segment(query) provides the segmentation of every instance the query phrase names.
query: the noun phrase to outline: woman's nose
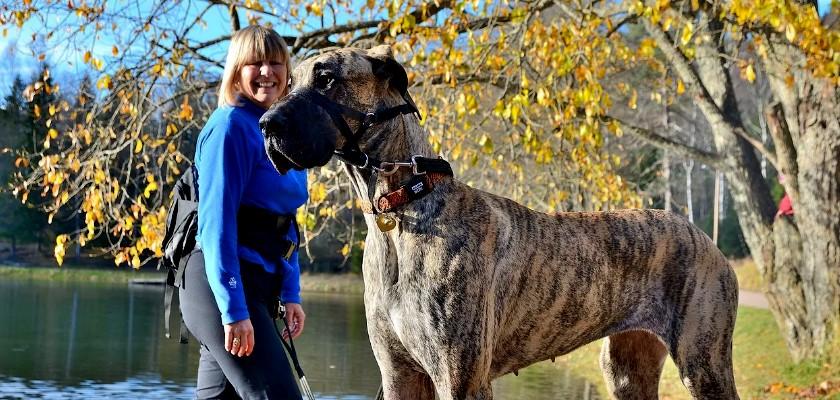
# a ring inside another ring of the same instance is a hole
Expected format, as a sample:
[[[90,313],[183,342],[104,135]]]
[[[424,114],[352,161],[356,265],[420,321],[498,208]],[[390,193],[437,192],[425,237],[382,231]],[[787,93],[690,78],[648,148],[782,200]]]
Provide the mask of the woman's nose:
[[[263,62],[261,66],[260,67],[260,71],[261,75],[270,76],[273,72],[273,71],[269,62]]]

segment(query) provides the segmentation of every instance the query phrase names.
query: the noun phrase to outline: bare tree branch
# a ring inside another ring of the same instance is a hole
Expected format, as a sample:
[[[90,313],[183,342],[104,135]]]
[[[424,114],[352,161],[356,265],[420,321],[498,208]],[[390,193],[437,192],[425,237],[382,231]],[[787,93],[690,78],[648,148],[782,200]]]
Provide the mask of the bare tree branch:
[[[724,130],[743,139],[767,158],[775,168],[779,167],[774,153],[768,149],[758,140],[749,135],[742,127],[733,125],[728,121],[723,112],[717,105],[686,57],[681,53],[660,27],[645,19],[643,23],[646,29],[668,60],[674,67],[676,71],[687,87],[687,91],[693,94],[697,102],[697,106],[701,109],[711,125],[724,128]]]
[[[235,32],[239,30],[241,26],[238,13],[236,7],[235,3],[230,3],[229,6],[229,12],[231,20],[231,24],[232,32]]]
[[[743,139],[753,147],[757,151],[763,155],[772,165],[775,169],[779,170],[779,165],[778,161],[774,152],[769,149],[758,139],[752,136],[742,128],[736,127],[733,132]]]
[[[660,148],[668,150],[696,160],[717,169],[722,170],[726,168],[723,161],[723,157],[718,154],[699,149],[676,141],[670,138],[665,137],[651,131],[617,119],[612,120],[618,122],[623,130],[647,142]]]
[[[779,157],[778,162],[774,166],[778,171],[787,177],[786,181],[784,185],[787,192],[791,194],[793,198],[798,200],[799,196],[798,183],[798,172],[797,153],[790,134],[784,115],[783,106],[779,101],[769,106],[766,112],[766,118],[768,123],[769,131],[774,143],[776,151]]]
[[[376,27],[383,23],[387,22],[387,20],[372,20],[370,21],[364,21],[315,30],[297,37],[295,40],[288,43],[293,43],[292,52],[296,53],[305,48],[317,48],[319,44],[324,43],[330,35],[356,31]]]
[[[419,7],[413,11],[410,15],[414,17],[418,24],[422,21],[424,21],[437,14],[441,11],[450,7],[454,3],[450,0],[440,0],[439,2],[427,3],[423,7]],[[388,31],[386,27],[382,27],[374,36],[379,42],[383,41]]]

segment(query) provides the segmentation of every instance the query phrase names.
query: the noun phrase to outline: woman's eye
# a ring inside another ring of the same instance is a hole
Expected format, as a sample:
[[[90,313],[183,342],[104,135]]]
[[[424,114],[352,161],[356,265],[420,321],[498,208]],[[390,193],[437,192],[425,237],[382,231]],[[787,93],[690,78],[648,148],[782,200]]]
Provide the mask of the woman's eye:
[[[327,73],[323,73],[316,76],[315,81],[315,87],[318,89],[327,89],[333,84],[335,80],[332,74]]]
[[[286,64],[283,62],[276,61],[272,61],[271,64],[273,66],[282,66]]]

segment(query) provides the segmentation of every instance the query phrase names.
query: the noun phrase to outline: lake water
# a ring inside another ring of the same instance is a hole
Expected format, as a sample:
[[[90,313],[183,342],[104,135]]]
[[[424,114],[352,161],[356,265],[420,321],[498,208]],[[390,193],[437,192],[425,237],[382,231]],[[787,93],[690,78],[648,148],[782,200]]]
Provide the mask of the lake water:
[[[0,281],[0,398],[33,398],[192,399],[199,348],[193,338],[186,346],[163,336],[162,286],[40,282],[25,280]],[[295,343],[310,385],[318,399],[372,399],[379,386],[379,374],[367,337],[362,296],[304,293],[304,304],[307,315],[306,331]],[[597,399],[597,393],[590,383],[549,363],[541,363],[520,371],[519,376],[508,375],[494,382],[495,399]],[[173,335],[177,336],[178,326],[173,316]]]

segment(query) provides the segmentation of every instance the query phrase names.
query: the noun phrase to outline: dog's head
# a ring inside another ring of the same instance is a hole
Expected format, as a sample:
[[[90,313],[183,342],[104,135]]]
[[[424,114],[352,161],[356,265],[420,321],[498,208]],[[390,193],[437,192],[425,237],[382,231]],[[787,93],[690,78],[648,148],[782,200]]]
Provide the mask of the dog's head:
[[[368,50],[349,48],[332,51],[305,60],[294,71],[292,77],[293,86],[289,95],[277,101],[261,118],[260,125],[265,138],[266,150],[274,166],[281,172],[293,168],[299,169],[325,165],[330,160],[336,149],[341,149],[347,140],[334,118],[324,105],[325,102],[366,113],[403,103],[408,82],[405,70],[394,58],[388,46],[378,46]],[[342,116],[348,127],[355,133],[362,122],[356,118]],[[357,138],[363,149],[366,139],[376,131],[369,130],[361,137]]]

